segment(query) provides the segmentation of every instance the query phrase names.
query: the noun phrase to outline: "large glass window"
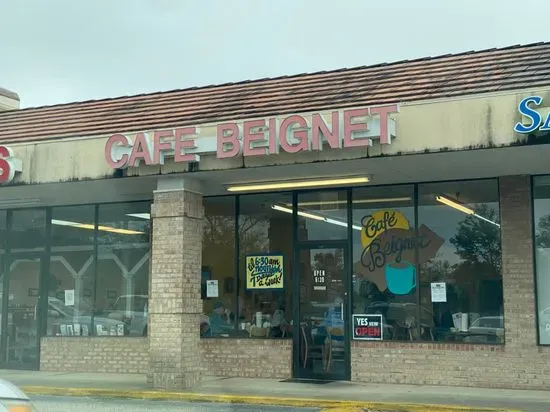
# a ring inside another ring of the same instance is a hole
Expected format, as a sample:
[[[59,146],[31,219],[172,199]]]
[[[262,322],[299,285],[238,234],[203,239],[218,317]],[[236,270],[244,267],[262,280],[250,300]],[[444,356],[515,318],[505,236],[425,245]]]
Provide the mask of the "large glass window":
[[[501,267],[500,221],[498,182],[492,178],[487,180],[384,186],[297,193],[295,206],[290,193],[259,194],[206,199],[206,225],[203,246],[203,285],[204,312],[201,329],[203,336],[289,337],[292,329],[291,304],[298,301],[303,305],[310,303],[308,284],[300,285],[299,297],[292,294],[292,261],[300,247],[326,241],[333,245],[346,240],[351,231],[352,313],[359,315],[375,315],[382,318],[383,340],[460,342],[467,343],[504,343],[503,297]],[[280,284],[273,274],[282,274]],[[237,245],[233,242],[237,226]],[[325,282],[322,275],[315,282]],[[351,201],[351,218],[347,213]],[[297,219],[293,221],[293,209]],[[293,241],[294,232],[298,243]]]
[[[201,336],[209,336],[234,335],[236,331],[236,321],[235,316],[237,305],[236,299],[237,293],[237,277],[235,271],[235,235],[236,197],[226,197],[206,198],[204,202],[205,208],[205,215],[202,250],[201,297],[203,301],[203,314],[201,320]]]
[[[292,213],[287,210],[289,204],[292,211],[292,197],[290,193],[249,195],[240,197],[238,229],[239,243],[239,328],[246,331],[250,337],[281,338],[290,337],[292,312],[292,240]]]
[[[145,336],[147,332],[150,246],[150,202],[136,202],[135,203],[107,204],[99,206],[97,267],[94,325],[96,335],[133,336]]]
[[[6,305],[8,322],[7,327],[8,335],[1,338],[8,351],[7,358],[13,361],[32,357],[31,353],[38,345],[37,341],[29,340],[33,345],[26,347],[17,340],[22,336],[37,337],[38,330],[48,336],[144,336],[147,332],[147,315],[150,262],[150,201],[138,202],[74,206],[7,211],[0,211],[0,321],[5,314],[1,311]],[[38,314],[44,309],[43,324],[38,325]],[[41,304],[38,309],[39,296],[48,297]],[[48,211],[52,217],[47,225]]]
[[[4,296],[4,267],[3,267],[5,260],[6,254],[6,250],[7,228],[6,211],[0,211],[0,347],[2,340],[2,322],[4,310],[3,308]],[[0,355],[0,359],[2,359],[2,355]]]
[[[504,343],[503,292],[502,285],[501,258],[500,218],[498,184],[495,179],[474,181],[451,182],[419,185],[418,224],[420,236],[424,236],[426,248],[421,245],[419,252],[420,276],[419,280],[421,312],[431,314],[434,324],[426,325],[423,321],[420,325],[428,328],[433,339],[440,341],[454,341],[474,343]]]
[[[203,243],[203,258],[201,294],[203,299],[203,315],[201,321],[201,336],[213,336],[251,338],[290,338],[292,309],[292,221],[292,194],[263,194],[232,197],[209,198],[205,199],[205,225]],[[235,245],[235,230],[239,242]],[[235,217],[238,213],[238,225]],[[237,247],[240,252],[236,257]]]
[[[51,249],[49,275],[47,279],[48,306],[46,336],[89,336],[92,332],[92,317],[94,304],[95,266],[94,242],[95,234],[95,208],[93,204],[84,206],[64,207],[53,208],[51,224]]]
[[[7,299],[7,327],[5,340],[6,356],[5,361],[14,367],[36,367],[38,359],[39,337],[38,315],[39,311],[39,292],[45,246],[46,230],[46,214],[44,209],[27,209],[10,212],[8,243],[9,253],[6,257],[4,265],[7,289],[4,294]]]
[[[536,284],[538,317],[539,343],[542,345],[550,345],[550,176],[534,177],[534,213],[536,264]]]
[[[357,314],[377,314],[382,316],[384,340],[453,341],[475,343],[504,343],[504,332],[498,186],[495,180],[454,182],[417,185],[418,203],[416,209],[414,185],[354,189],[352,193],[353,217],[353,312]]]
[[[338,191],[319,191],[303,193],[298,195],[298,239],[302,241],[313,240],[344,240],[348,238],[347,227],[347,190],[340,190]],[[291,208],[291,203],[286,204]]]
[[[421,240],[416,231],[414,200],[414,187],[410,185],[353,189],[352,193],[353,273],[353,314],[382,315],[383,332],[382,339],[387,340],[405,340],[418,339],[417,270],[416,246]]]

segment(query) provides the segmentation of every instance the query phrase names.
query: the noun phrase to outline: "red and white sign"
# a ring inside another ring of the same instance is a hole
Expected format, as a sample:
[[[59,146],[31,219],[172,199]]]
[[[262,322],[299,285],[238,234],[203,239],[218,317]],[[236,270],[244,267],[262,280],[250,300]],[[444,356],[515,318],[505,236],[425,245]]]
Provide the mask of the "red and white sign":
[[[12,182],[16,174],[22,171],[22,164],[20,160],[14,157],[12,149],[6,146],[0,146],[0,184],[4,184]]]
[[[198,127],[187,127],[136,133],[133,139],[128,135],[118,133],[109,137],[105,147],[106,160],[112,168],[119,169],[129,167],[136,167],[141,164],[150,165],[163,165],[166,157],[172,157],[175,162],[196,162],[200,160],[200,154],[215,153],[220,160],[224,158],[273,155],[281,152],[292,153],[311,151],[321,151],[324,147],[330,149],[354,148],[372,146],[374,139],[378,139],[381,145],[391,144],[391,139],[395,134],[395,124],[390,115],[399,111],[398,105],[390,105],[366,108],[342,110],[325,113],[314,113],[307,115],[293,115],[252,120],[241,122],[228,122],[216,125],[216,136],[200,136]]]

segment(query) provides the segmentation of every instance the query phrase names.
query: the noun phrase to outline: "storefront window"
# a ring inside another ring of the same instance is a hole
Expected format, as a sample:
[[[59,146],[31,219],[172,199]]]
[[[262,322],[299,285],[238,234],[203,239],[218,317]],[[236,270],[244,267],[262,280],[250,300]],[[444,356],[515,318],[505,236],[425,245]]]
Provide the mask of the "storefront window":
[[[341,190],[339,191],[320,191],[303,193],[298,195],[298,239],[301,241],[314,240],[344,240],[348,238],[347,225],[347,191]],[[287,203],[288,207],[292,208],[291,203]]]
[[[353,314],[377,315],[382,317],[384,340],[448,341],[470,343],[504,343],[504,332],[498,185],[494,180],[417,185],[418,204],[415,209],[415,190],[413,185],[404,185],[355,189],[352,193],[353,217]]]
[[[235,271],[235,261],[236,253],[235,249],[236,197],[226,197],[206,198],[204,202],[205,208],[205,220],[203,237],[201,285],[201,297],[203,301],[203,313],[200,326],[201,336],[218,336],[236,333],[236,326],[235,314],[237,310],[237,279]]]
[[[382,340],[407,340],[418,339],[417,268],[416,245],[420,240],[416,231],[413,186],[391,186],[387,187],[360,188],[352,190],[353,275],[352,279],[353,289],[353,314],[377,315],[382,317]]]
[[[95,205],[85,205],[87,206],[61,207],[52,209],[51,232],[51,249],[49,275],[47,277],[48,301],[46,336],[89,336],[92,332],[92,319],[94,303],[95,259],[94,249],[95,225]]]
[[[7,290],[3,292],[7,298],[7,305],[6,354],[6,364],[16,367],[36,366],[38,359],[39,337],[39,327],[38,323],[40,282],[45,248],[46,230],[46,211],[42,209],[11,210],[8,229],[9,233],[7,239],[9,251],[4,262]]]
[[[4,281],[4,274],[3,265],[5,260],[6,252],[7,227],[6,211],[0,211],[0,343],[2,339],[2,329],[3,307]]]
[[[94,323],[94,334],[98,335],[123,336],[145,336],[147,332],[150,247],[150,202],[135,202],[134,203],[112,204],[99,205],[97,270]]]
[[[419,185],[418,225],[420,235],[424,234],[427,247],[419,250],[420,275],[419,279],[421,312],[431,315],[425,319],[433,318],[433,323],[420,325],[434,340],[470,343],[504,343],[503,291],[502,286],[501,260],[500,219],[498,184],[496,180],[453,182]]]
[[[536,269],[536,284],[538,317],[539,343],[542,345],[550,345],[550,176],[534,177],[534,215],[535,237]]]
[[[239,202],[238,232],[239,246],[239,272],[238,329],[242,335],[255,338],[290,338],[291,330],[292,308],[292,264],[293,248],[292,235],[293,231],[292,208],[292,195],[288,193],[278,193],[241,196]]]

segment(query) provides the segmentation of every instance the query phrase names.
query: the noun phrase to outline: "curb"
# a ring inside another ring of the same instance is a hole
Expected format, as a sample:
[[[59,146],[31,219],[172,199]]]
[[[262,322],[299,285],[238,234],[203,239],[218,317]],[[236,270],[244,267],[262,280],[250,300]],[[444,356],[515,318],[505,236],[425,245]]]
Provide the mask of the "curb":
[[[479,408],[462,406],[381,402],[330,400],[325,400],[302,398],[290,398],[238,395],[224,395],[216,394],[138,390],[117,390],[86,388],[69,388],[34,386],[20,386],[27,395],[41,395],[87,397],[121,398],[134,399],[164,400],[211,403],[222,403],[256,405],[299,407],[315,407],[327,412],[360,411],[364,409],[372,409],[391,412],[499,412],[521,412],[509,409],[487,408]]]

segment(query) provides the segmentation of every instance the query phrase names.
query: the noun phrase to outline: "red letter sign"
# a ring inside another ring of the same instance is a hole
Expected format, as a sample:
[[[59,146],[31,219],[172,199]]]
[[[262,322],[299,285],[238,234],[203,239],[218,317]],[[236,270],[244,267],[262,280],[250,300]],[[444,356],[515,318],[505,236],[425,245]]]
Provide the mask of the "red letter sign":
[[[10,183],[14,178],[16,172],[22,172],[21,164],[20,160],[13,157],[13,153],[11,149],[5,146],[0,146],[0,184]]]

